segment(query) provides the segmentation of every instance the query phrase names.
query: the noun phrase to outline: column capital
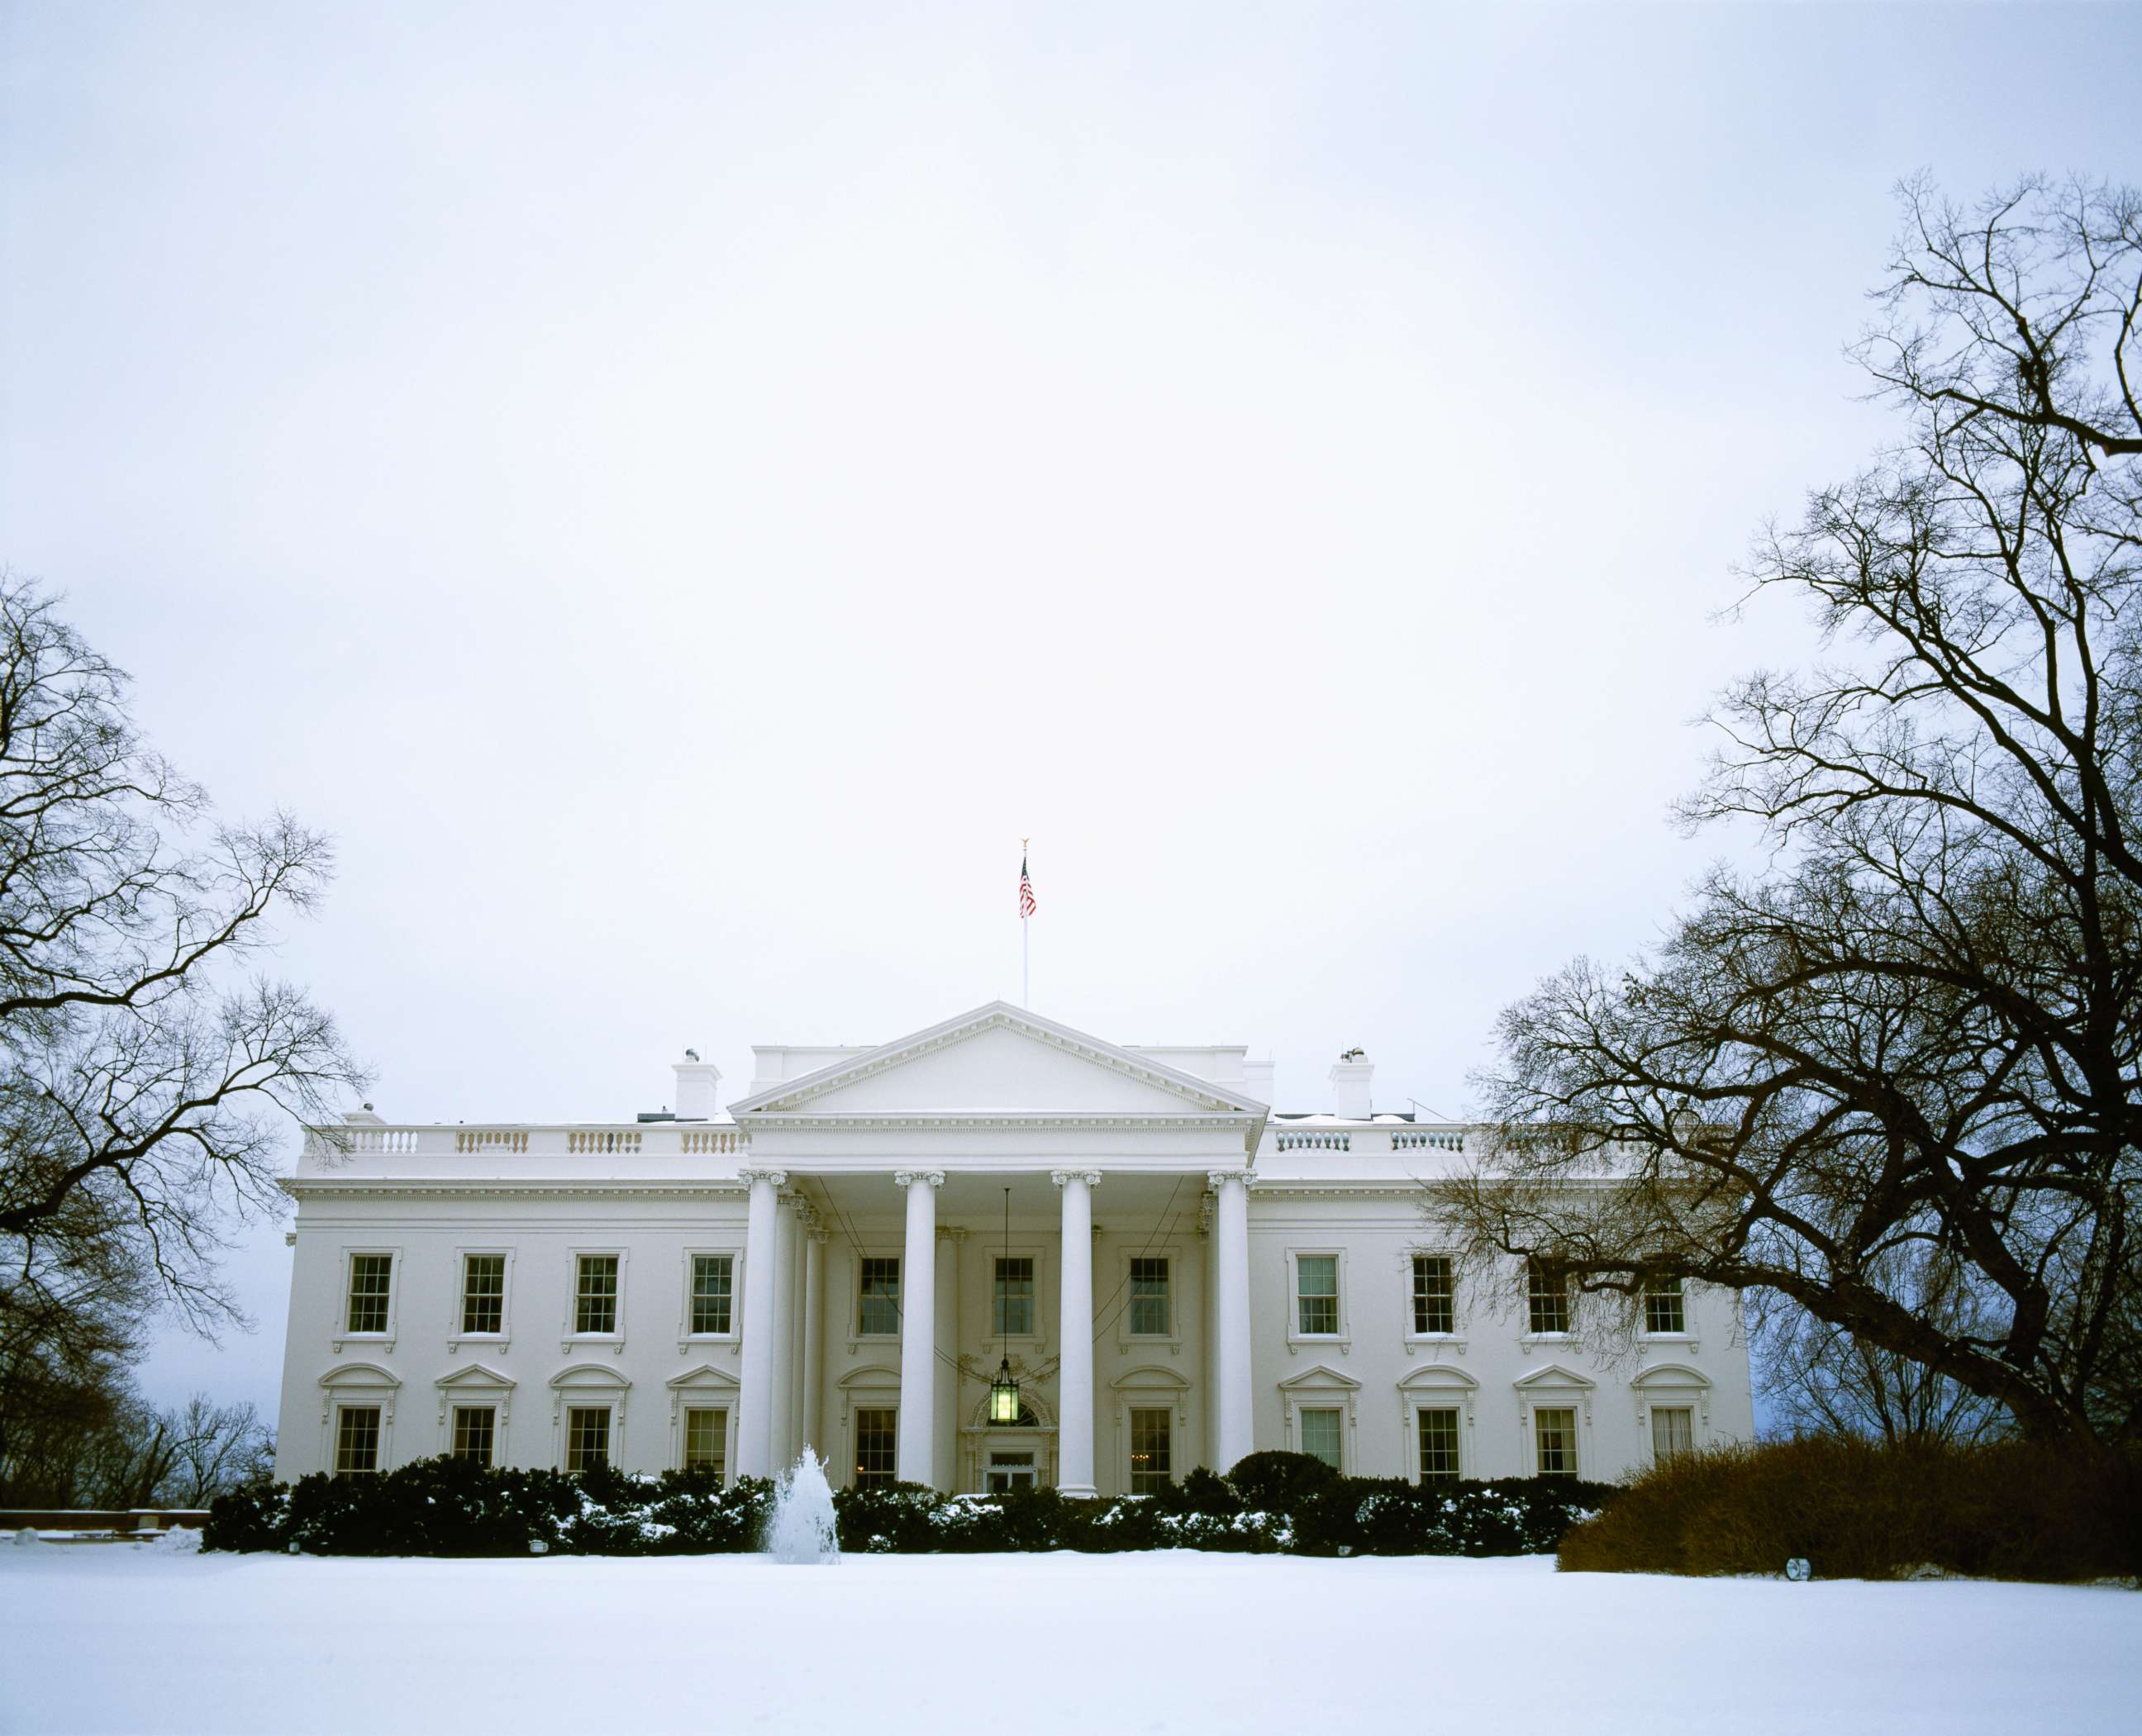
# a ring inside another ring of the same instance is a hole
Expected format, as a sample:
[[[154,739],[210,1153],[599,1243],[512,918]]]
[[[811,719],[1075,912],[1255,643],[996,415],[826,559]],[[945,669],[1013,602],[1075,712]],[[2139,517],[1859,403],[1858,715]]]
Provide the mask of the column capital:
[[[1240,1182],[1246,1188],[1253,1179],[1254,1171],[1247,1168],[1217,1169],[1208,1172],[1207,1178],[1208,1187],[1216,1191],[1229,1182]]]
[[[902,1170],[894,1172],[893,1178],[896,1185],[904,1190],[910,1188],[916,1182],[925,1182],[933,1189],[941,1187],[945,1179],[945,1172],[940,1170],[917,1171]]]
[[[744,1166],[738,1168],[738,1177],[749,1184],[762,1181],[768,1181],[777,1189],[786,1186],[789,1174],[784,1170],[772,1167],[753,1166]]]
[[[1075,1170],[1066,1169],[1052,1171],[1049,1175],[1052,1183],[1061,1189],[1074,1180],[1083,1182],[1089,1190],[1100,1185],[1103,1178],[1102,1172],[1093,1170]]]
[[[967,1228],[940,1225],[935,1230],[939,1240],[962,1243],[968,1238],[970,1233]]]

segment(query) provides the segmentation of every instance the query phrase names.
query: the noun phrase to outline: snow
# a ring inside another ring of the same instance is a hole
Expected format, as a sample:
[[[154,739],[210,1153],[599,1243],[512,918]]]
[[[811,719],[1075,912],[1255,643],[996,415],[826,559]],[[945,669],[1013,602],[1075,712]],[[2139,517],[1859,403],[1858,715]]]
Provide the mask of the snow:
[[[244,1556],[113,1546],[0,1551],[0,1730],[28,1732],[481,1729],[508,1732],[728,1729],[900,1732],[996,1725],[1019,1732],[1280,1732],[1377,1727],[1497,1729],[1541,1724],[1594,1733],[1685,1729],[1970,1733],[2130,1728],[2142,1685],[2142,1594],[2112,1589],[1944,1582],[1885,1584],[1557,1575],[1550,1559],[1316,1559],[1200,1554],[849,1556],[831,1571],[805,1571],[755,1556],[455,1561]]]

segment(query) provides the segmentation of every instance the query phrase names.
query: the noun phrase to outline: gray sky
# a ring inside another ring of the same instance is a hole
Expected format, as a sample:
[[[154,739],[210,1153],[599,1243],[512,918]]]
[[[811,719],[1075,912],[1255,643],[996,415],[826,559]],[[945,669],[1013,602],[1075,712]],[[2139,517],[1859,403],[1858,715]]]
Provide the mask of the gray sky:
[[[1690,720],[1728,674],[1804,649],[1789,611],[1715,624],[1754,529],[1862,460],[1883,427],[1842,358],[1892,231],[1891,183],[1922,165],[1962,196],[2031,167],[2135,175],[2135,8],[918,7],[91,6],[1,3],[0,560],[67,590],[79,624],[137,675],[139,712],[159,742],[239,815],[284,801],[341,840],[340,884],[284,959],[343,1019],[391,1118],[598,1118],[658,1106],[687,1042],[744,1085],[752,1041],[880,1041],[1018,988],[1017,845],[1034,836],[1035,1007],[1120,1042],[1246,1042],[1276,1058],[1281,1107],[1323,1107],[1330,1058],[1357,1043],[1378,1063],[1379,1106],[1462,1111],[1497,1009],[1572,954],[1642,946],[1720,840],[1682,841],[1663,820],[1704,752]],[[278,1225],[251,1235],[234,1265],[263,1330],[220,1351],[169,1342],[144,1374],[159,1398],[202,1384],[273,1407],[288,1270]]]

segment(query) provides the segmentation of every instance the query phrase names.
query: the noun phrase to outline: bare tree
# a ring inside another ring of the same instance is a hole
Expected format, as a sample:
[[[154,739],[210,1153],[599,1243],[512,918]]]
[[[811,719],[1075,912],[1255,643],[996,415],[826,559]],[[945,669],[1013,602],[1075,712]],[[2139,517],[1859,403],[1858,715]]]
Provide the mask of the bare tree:
[[[2001,1434],[2011,1426],[2001,1406],[1917,1361],[1879,1348],[1795,1306],[1774,1304],[1764,1312],[1755,1354],[1761,1385],[1775,1417],[1795,1433],[1872,1438],[1892,1443],[1973,1442]],[[1952,1260],[1922,1258],[1916,1271],[1888,1274],[1884,1283],[1922,1314],[1953,1332],[1977,1305],[1967,1281]]]
[[[1727,691],[1713,717],[1725,744],[1682,816],[1691,826],[1752,821],[1768,852],[1759,870],[1715,869],[1655,955],[1619,971],[1577,960],[1502,1016],[1502,1062],[1481,1083],[1499,1135],[1473,1172],[1439,1192],[1478,1257],[1533,1255],[1626,1312],[1654,1280],[1680,1276],[1785,1300],[1870,1353],[1908,1361],[2004,1408],[2032,1435],[2142,1436],[2142,1246],[2137,1246],[2142,1049],[2142,643],[2134,599],[2142,549],[2142,202],[2130,190],[2031,180],[1961,211],[1920,181],[1902,190],[1904,228],[1858,357],[1903,420],[1903,436],[1852,481],[1814,493],[1799,524],[1759,544],[1753,584],[1812,600],[1830,651],[1811,673],[1758,672]],[[1929,1309],[1909,1279],[1932,1260],[1953,1265],[1969,1307]]]
[[[264,1461],[272,1460],[273,1438],[249,1401],[217,1406],[206,1393],[195,1393],[179,1411],[166,1418],[173,1446],[170,1465],[157,1489],[159,1499],[183,1506],[204,1507],[215,1496],[261,1477]]]
[[[0,1475],[62,1392],[111,1404],[114,1370],[138,1354],[142,1318],[160,1305],[200,1331],[242,1317],[215,1265],[230,1225],[259,1209],[280,1210],[274,1165],[289,1122],[323,1122],[338,1095],[363,1082],[332,1019],[298,989],[254,972],[276,915],[313,909],[333,866],[328,841],[283,814],[259,826],[216,823],[203,792],[182,778],[141,736],[127,709],[128,678],[84,642],[32,583],[0,579]]]

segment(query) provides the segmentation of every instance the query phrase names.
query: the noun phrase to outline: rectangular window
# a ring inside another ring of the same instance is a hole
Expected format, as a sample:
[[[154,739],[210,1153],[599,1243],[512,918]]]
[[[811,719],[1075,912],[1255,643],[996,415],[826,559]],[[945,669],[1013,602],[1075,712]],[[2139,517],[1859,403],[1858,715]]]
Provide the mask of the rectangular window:
[[[1335,1470],[1342,1470],[1342,1412],[1338,1408],[1305,1408],[1299,1413],[1302,1452],[1322,1460]]]
[[[856,1411],[856,1447],[854,1485],[857,1489],[886,1487],[895,1482],[896,1462],[896,1410],[892,1408],[871,1408]]]
[[[1533,1413],[1538,1475],[1575,1477],[1577,1473],[1576,1424],[1573,1408],[1537,1408]]]
[[[346,1331],[350,1334],[385,1334],[388,1329],[392,1256],[386,1254],[357,1254],[352,1255]]]
[[[994,1450],[990,1452],[985,1476],[986,1492],[994,1495],[1034,1489],[1036,1486],[1035,1456],[1032,1451]]]
[[[684,1467],[688,1470],[704,1468],[718,1478],[726,1475],[726,1439],[728,1417],[726,1408],[691,1408],[684,1412]]]
[[[1144,1495],[1164,1492],[1172,1482],[1172,1413],[1167,1408],[1133,1408],[1129,1413],[1131,1456],[1131,1494]]]
[[[1337,1256],[1303,1255],[1296,1258],[1298,1334],[1302,1336],[1336,1335],[1339,1329]]]
[[[465,1334],[495,1334],[502,1332],[505,1256],[501,1254],[465,1255],[462,1291],[461,1332]]]
[[[578,1259],[575,1321],[575,1333],[585,1334],[614,1334],[617,1329],[619,1260],[617,1255],[582,1255]]]
[[[1692,1409],[1681,1407],[1654,1407],[1651,1412],[1652,1440],[1655,1460],[1662,1461],[1693,1450]]]
[[[860,1262],[860,1304],[857,1331],[859,1336],[897,1335],[900,1329],[899,1258],[894,1257],[863,1257]]]
[[[1646,1330],[1651,1334],[1681,1335],[1685,1333],[1683,1282],[1679,1276],[1654,1279],[1646,1285],[1645,1292]]]
[[[1413,1330],[1415,1334],[1447,1334],[1454,1332],[1454,1280],[1451,1260],[1446,1256],[1417,1255],[1413,1258]]]
[[[1130,1263],[1129,1334],[1138,1337],[1165,1337],[1172,1335],[1169,1260],[1165,1257],[1133,1257]]]
[[[494,1464],[496,1409],[492,1407],[457,1407],[454,1408],[452,1455],[457,1458],[470,1459],[488,1468]]]
[[[1569,1304],[1566,1276],[1557,1272],[1550,1272],[1535,1260],[1528,1265],[1528,1288],[1530,1331],[1534,1334],[1566,1334],[1569,1329]]]
[[[381,1408],[376,1406],[343,1407],[338,1412],[334,1473],[338,1477],[369,1473],[378,1471],[381,1416]]]
[[[1458,1412],[1454,1408],[1421,1408],[1417,1414],[1419,1443],[1419,1471],[1422,1482],[1456,1479],[1459,1475]]]
[[[1029,1257],[998,1257],[994,1261],[994,1320],[993,1335],[1030,1335],[1034,1330],[1034,1260]]]
[[[733,1255],[694,1255],[693,1259],[689,1331],[693,1335],[727,1335],[732,1331]]]
[[[578,1472],[607,1464],[610,1460],[611,1412],[608,1407],[574,1407],[568,1410],[566,1465],[567,1472]]]

